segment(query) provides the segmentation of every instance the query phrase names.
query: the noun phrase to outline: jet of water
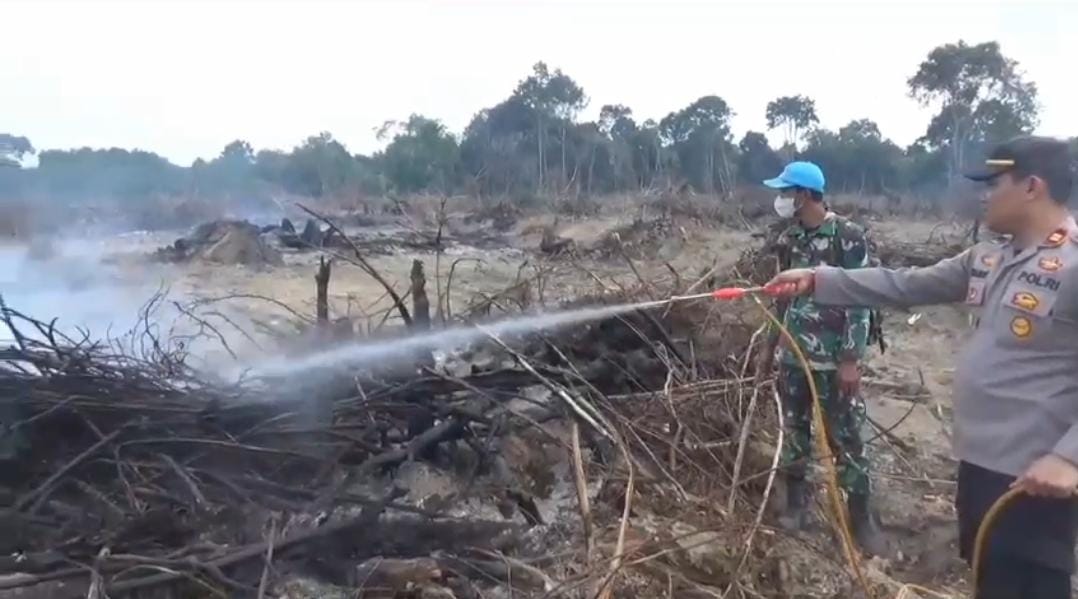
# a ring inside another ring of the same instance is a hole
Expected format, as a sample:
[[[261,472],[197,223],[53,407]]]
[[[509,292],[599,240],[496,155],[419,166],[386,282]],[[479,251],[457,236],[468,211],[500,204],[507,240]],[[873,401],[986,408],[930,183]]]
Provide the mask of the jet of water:
[[[534,314],[498,321],[480,327],[458,327],[390,340],[349,344],[300,357],[274,358],[255,364],[247,373],[254,376],[278,377],[301,373],[320,368],[333,368],[345,366],[360,366],[375,363],[384,366],[405,358],[412,358],[419,349],[443,349],[455,347],[489,335],[510,335],[538,331],[607,318],[634,311],[664,304],[670,300],[655,301],[586,308],[563,312]]]

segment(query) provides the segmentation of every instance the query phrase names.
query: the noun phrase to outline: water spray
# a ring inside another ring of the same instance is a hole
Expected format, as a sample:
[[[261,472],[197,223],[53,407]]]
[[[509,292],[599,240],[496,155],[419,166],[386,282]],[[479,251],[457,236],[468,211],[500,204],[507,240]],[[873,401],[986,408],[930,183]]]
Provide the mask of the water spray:
[[[463,344],[490,334],[501,335],[519,334],[609,318],[636,311],[679,302],[708,299],[728,301],[759,294],[774,296],[789,295],[793,289],[790,283],[757,287],[728,287],[694,295],[674,296],[660,300],[609,306],[590,307],[567,311],[524,315],[483,325],[482,329],[472,326],[463,326],[411,336],[380,341],[354,343],[299,357],[275,357],[252,365],[249,374],[276,376],[294,374],[314,368],[363,364],[377,361],[383,364],[396,360],[410,360],[416,350],[449,347]]]

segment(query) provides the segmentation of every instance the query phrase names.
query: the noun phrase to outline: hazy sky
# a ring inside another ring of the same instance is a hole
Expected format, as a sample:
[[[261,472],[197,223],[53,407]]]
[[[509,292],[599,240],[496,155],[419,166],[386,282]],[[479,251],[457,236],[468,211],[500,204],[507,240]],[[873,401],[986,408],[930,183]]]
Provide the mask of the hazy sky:
[[[904,145],[921,135],[930,115],[906,95],[905,81],[933,46],[962,39],[972,43],[996,39],[1040,88],[1043,134],[1078,136],[1078,85],[1074,71],[1078,50],[1078,9],[1061,2],[962,0],[851,1],[505,0],[284,1],[225,0],[80,2],[0,0],[4,42],[0,54],[0,131],[27,136],[37,148],[136,147],[156,151],[179,163],[216,155],[231,139],[244,138],[258,148],[290,148],[307,136],[327,129],[356,153],[379,149],[374,130],[387,119],[402,119],[415,112],[439,118],[458,134],[478,110],[503,100],[538,59],[561,68],[580,83],[591,100],[583,118],[594,118],[603,103],[630,105],[638,119],[659,118],[707,93],[722,96],[736,113],[735,132],[763,128],[765,103],[776,96],[801,93],[814,97],[823,126],[836,128],[856,117],[876,119],[885,135]]]

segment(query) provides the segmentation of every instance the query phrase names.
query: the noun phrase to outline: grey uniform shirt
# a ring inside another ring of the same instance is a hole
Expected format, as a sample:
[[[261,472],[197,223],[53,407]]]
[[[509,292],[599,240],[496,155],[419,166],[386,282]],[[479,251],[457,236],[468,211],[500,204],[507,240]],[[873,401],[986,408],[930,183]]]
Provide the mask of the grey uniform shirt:
[[[1052,452],[1078,465],[1078,226],[1072,218],[1039,245],[1019,251],[1008,242],[984,242],[930,267],[909,269],[870,268],[847,271],[827,266],[816,269],[815,301],[832,305],[886,305],[905,306],[964,302],[975,312],[975,329],[958,355],[954,384],[954,450],[959,459],[995,471],[1016,476],[1023,472],[1037,459]]]

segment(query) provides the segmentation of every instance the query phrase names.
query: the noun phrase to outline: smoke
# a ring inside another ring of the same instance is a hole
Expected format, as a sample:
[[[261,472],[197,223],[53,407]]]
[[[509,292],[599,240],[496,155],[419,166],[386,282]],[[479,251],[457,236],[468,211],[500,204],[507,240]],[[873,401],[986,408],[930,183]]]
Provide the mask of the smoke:
[[[108,239],[93,240],[87,239],[49,240],[39,237],[28,244],[0,244],[0,292],[7,306],[46,323],[56,318],[56,330],[79,339],[84,332],[93,340],[119,335],[131,329],[138,322],[140,309],[161,284],[149,279],[123,276],[121,265],[102,260],[108,253]],[[11,337],[6,325],[0,328],[0,337]]]

